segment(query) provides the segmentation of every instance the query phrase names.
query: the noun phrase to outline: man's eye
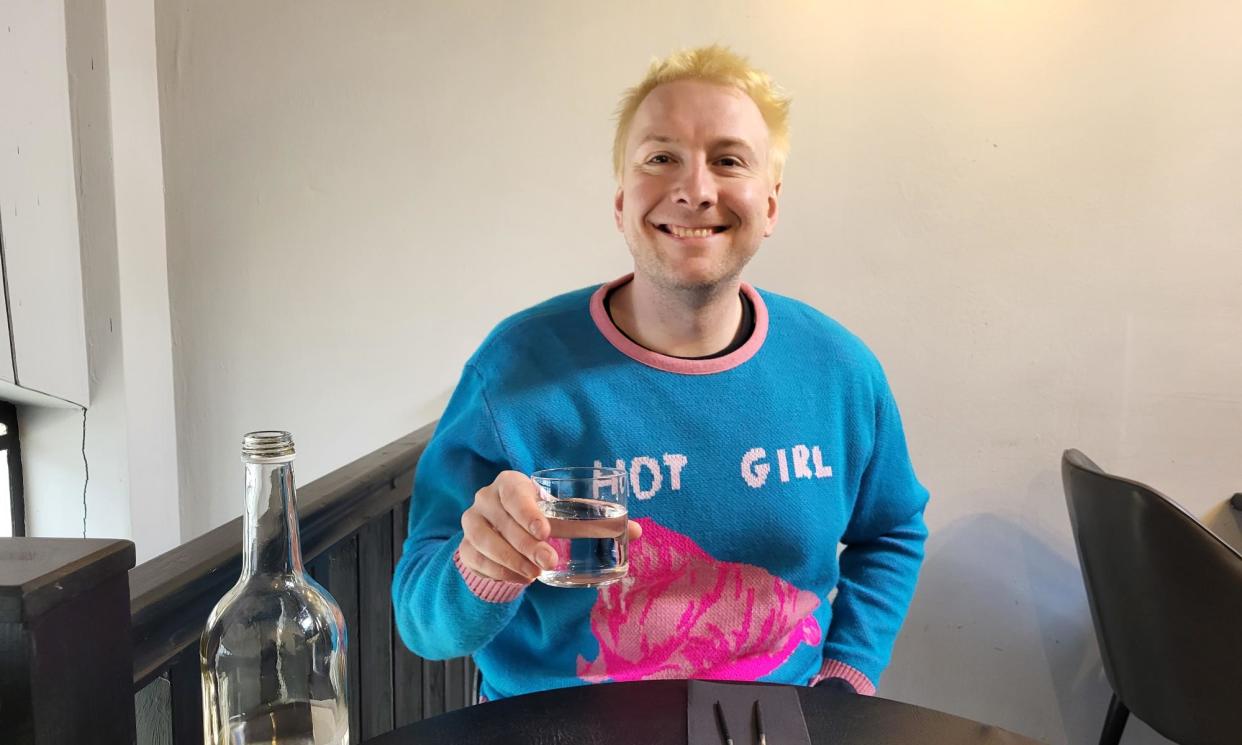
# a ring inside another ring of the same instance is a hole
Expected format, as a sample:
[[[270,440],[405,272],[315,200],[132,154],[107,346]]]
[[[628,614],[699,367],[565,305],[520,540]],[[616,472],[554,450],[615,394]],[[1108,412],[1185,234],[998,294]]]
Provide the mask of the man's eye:
[[[647,163],[663,164],[671,162],[668,155],[662,154],[652,155],[648,160]]]
[[[739,167],[744,164],[738,159],[732,156],[727,156],[718,160],[719,163],[732,167]]]

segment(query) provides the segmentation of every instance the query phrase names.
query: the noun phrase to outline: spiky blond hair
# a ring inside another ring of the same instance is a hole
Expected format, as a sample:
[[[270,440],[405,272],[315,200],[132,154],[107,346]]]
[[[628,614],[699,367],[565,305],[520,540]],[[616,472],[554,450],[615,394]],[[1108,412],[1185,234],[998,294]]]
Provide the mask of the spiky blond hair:
[[[767,74],[752,67],[747,59],[719,44],[679,51],[663,60],[654,59],[647,74],[637,86],[626,90],[616,111],[617,124],[613,147],[614,174],[620,183],[624,166],[625,150],[631,124],[637,109],[648,94],[659,85],[680,80],[699,80],[735,87],[748,95],[759,108],[769,132],[769,163],[774,182],[780,180],[789,150],[789,111],[791,99]]]

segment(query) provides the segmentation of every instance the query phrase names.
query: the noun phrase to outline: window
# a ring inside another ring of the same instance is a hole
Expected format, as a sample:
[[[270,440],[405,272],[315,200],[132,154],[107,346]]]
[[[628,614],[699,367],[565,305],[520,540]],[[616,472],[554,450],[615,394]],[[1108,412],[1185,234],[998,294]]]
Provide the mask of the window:
[[[26,532],[25,524],[24,488],[23,483],[16,406],[8,402],[0,402],[0,481],[3,485],[0,496],[0,537],[9,536],[24,536]]]

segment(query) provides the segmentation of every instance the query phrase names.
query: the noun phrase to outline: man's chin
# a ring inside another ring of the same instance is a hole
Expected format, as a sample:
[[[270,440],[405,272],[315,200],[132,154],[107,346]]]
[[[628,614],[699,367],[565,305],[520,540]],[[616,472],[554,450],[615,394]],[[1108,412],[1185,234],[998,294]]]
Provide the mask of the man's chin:
[[[682,266],[680,267],[667,267],[656,280],[656,283],[672,290],[694,292],[710,291],[735,279],[739,275],[721,267],[706,267]]]
[[[692,256],[663,254],[655,252],[632,252],[635,259],[635,272],[651,285],[675,292],[685,292],[698,294],[709,293],[723,285],[736,281],[747,261],[735,261],[723,256],[696,255]]]

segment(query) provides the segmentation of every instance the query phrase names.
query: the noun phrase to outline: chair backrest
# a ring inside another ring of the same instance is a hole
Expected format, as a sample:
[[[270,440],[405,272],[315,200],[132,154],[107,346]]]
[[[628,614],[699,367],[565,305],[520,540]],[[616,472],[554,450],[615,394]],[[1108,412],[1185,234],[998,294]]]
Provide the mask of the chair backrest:
[[[1062,474],[1069,513],[1105,672],[1116,694],[1131,712],[1165,736],[1185,745],[1236,745],[1242,741],[1242,556],[1177,504],[1144,484],[1107,474],[1076,449],[1063,453]]]

